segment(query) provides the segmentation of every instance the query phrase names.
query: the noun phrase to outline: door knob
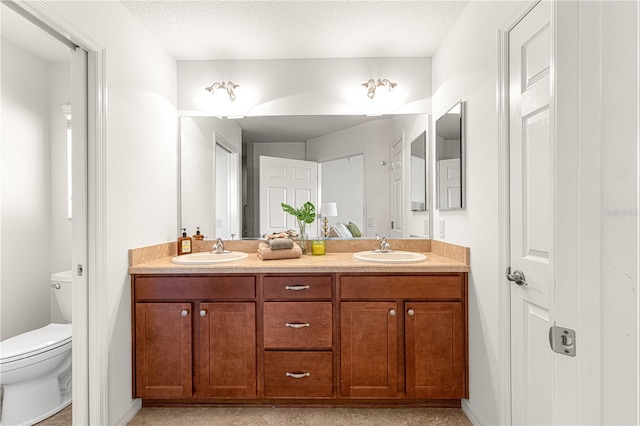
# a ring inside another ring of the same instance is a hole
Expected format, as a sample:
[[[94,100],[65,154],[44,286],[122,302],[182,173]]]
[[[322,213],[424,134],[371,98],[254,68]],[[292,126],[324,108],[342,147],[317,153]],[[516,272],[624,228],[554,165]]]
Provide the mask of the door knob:
[[[415,315],[415,311],[413,309],[409,309],[407,313],[408,313],[409,316],[413,316]]]
[[[509,266],[506,271],[506,275],[508,280],[514,282],[518,285],[520,286],[524,285],[528,285],[526,282],[525,276],[523,272],[519,270],[515,270],[512,274],[511,272],[511,268]]]
[[[206,316],[206,310],[202,309],[201,311],[200,309],[199,315],[202,317]]]
[[[188,314],[188,310],[184,309],[186,310],[182,310],[181,312],[181,316],[183,317],[186,317]]]

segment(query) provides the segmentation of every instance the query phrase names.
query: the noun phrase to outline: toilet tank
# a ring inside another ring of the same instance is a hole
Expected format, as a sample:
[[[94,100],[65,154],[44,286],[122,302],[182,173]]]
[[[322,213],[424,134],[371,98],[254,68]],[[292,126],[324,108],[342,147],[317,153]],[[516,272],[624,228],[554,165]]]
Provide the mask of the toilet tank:
[[[51,276],[51,286],[54,290],[57,302],[60,308],[63,318],[68,322],[72,322],[72,289],[71,285],[72,283],[71,270],[54,273]]]

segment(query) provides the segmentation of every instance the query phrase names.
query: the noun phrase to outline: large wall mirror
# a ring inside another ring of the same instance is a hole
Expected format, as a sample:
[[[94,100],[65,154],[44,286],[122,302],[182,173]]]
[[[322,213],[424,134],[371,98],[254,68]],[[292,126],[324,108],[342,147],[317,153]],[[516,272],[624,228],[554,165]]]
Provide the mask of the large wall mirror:
[[[248,117],[235,120],[212,117],[180,117],[179,199],[179,226],[192,235],[198,226],[207,238],[259,238],[270,232],[269,223],[289,225],[287,216],[282,216],[279,208],[271,209],[274,215],[265,222],[261,208],[261,193],[269,184],[259,164],[267,158],[278,163],[277,169],[284,170],[292,163],[291,175],[302,170],[299,161],[317,164],[317,190],[313,200],[318,212],[324,203],[334,203],[338,209],[326,217],[330,227],[346,224],[354,224],[360,239],[391,235],[390,146],[396,134],[419,135],[406,143],[406,149],[411,151],[411,172],[406,175],[411,181],[406,185],[417,197],[406,197],[405,211],[410,223],[414,213],[421,215],[413,231],[407,226],[407,236],[424,236],[424,215],[428,214],[426,136],[429,119],[428,114],[409,114],[396,116],[373,117],[359,116],[280,116]],[[309,236],[322,235],[323,220],[319,219],[311,225]],[[314,193],[294,190],[288,204],[303,204],[302,193]]]
[[[438,210],[457,210],[465,208],[465,140],[464,117],[464,102],[460,102],[455,105],[445,114],[436,121],[435,141],[436,149],[436,201]]]

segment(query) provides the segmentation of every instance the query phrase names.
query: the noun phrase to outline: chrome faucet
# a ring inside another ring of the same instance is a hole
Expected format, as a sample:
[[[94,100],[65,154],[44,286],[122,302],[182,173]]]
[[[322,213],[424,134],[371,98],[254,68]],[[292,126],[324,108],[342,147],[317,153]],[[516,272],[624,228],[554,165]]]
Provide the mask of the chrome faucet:
[[[386,237],[382,237],[380,244],[379,251],[385,253],[394,251],[392,250],[391,249]]]
[[[221,238],[217,238],[216,242],[213,246],[212,248],[212,252],[214,252],[217,254],[221,254],[225,252],[225,249],[224,244]]]

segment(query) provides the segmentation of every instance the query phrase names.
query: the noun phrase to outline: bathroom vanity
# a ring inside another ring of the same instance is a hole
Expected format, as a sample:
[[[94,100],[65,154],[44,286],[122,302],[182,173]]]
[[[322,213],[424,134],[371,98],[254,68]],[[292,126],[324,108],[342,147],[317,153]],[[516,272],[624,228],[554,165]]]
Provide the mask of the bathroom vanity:
[[[164,258],[132,267],[132,331],[133,397],[142,398],[145,405],[208,403],[246,404],[409,405],[459,406],[461,398],[468,398],[467,323],[467,264],[428,252],[426,263],[407,265],[379,265],[353,260],[350,253],[332,253],[326,256],[313,256],[281,261],[258,261],[253,254],[245,260],[224,265],[177,266]]]

